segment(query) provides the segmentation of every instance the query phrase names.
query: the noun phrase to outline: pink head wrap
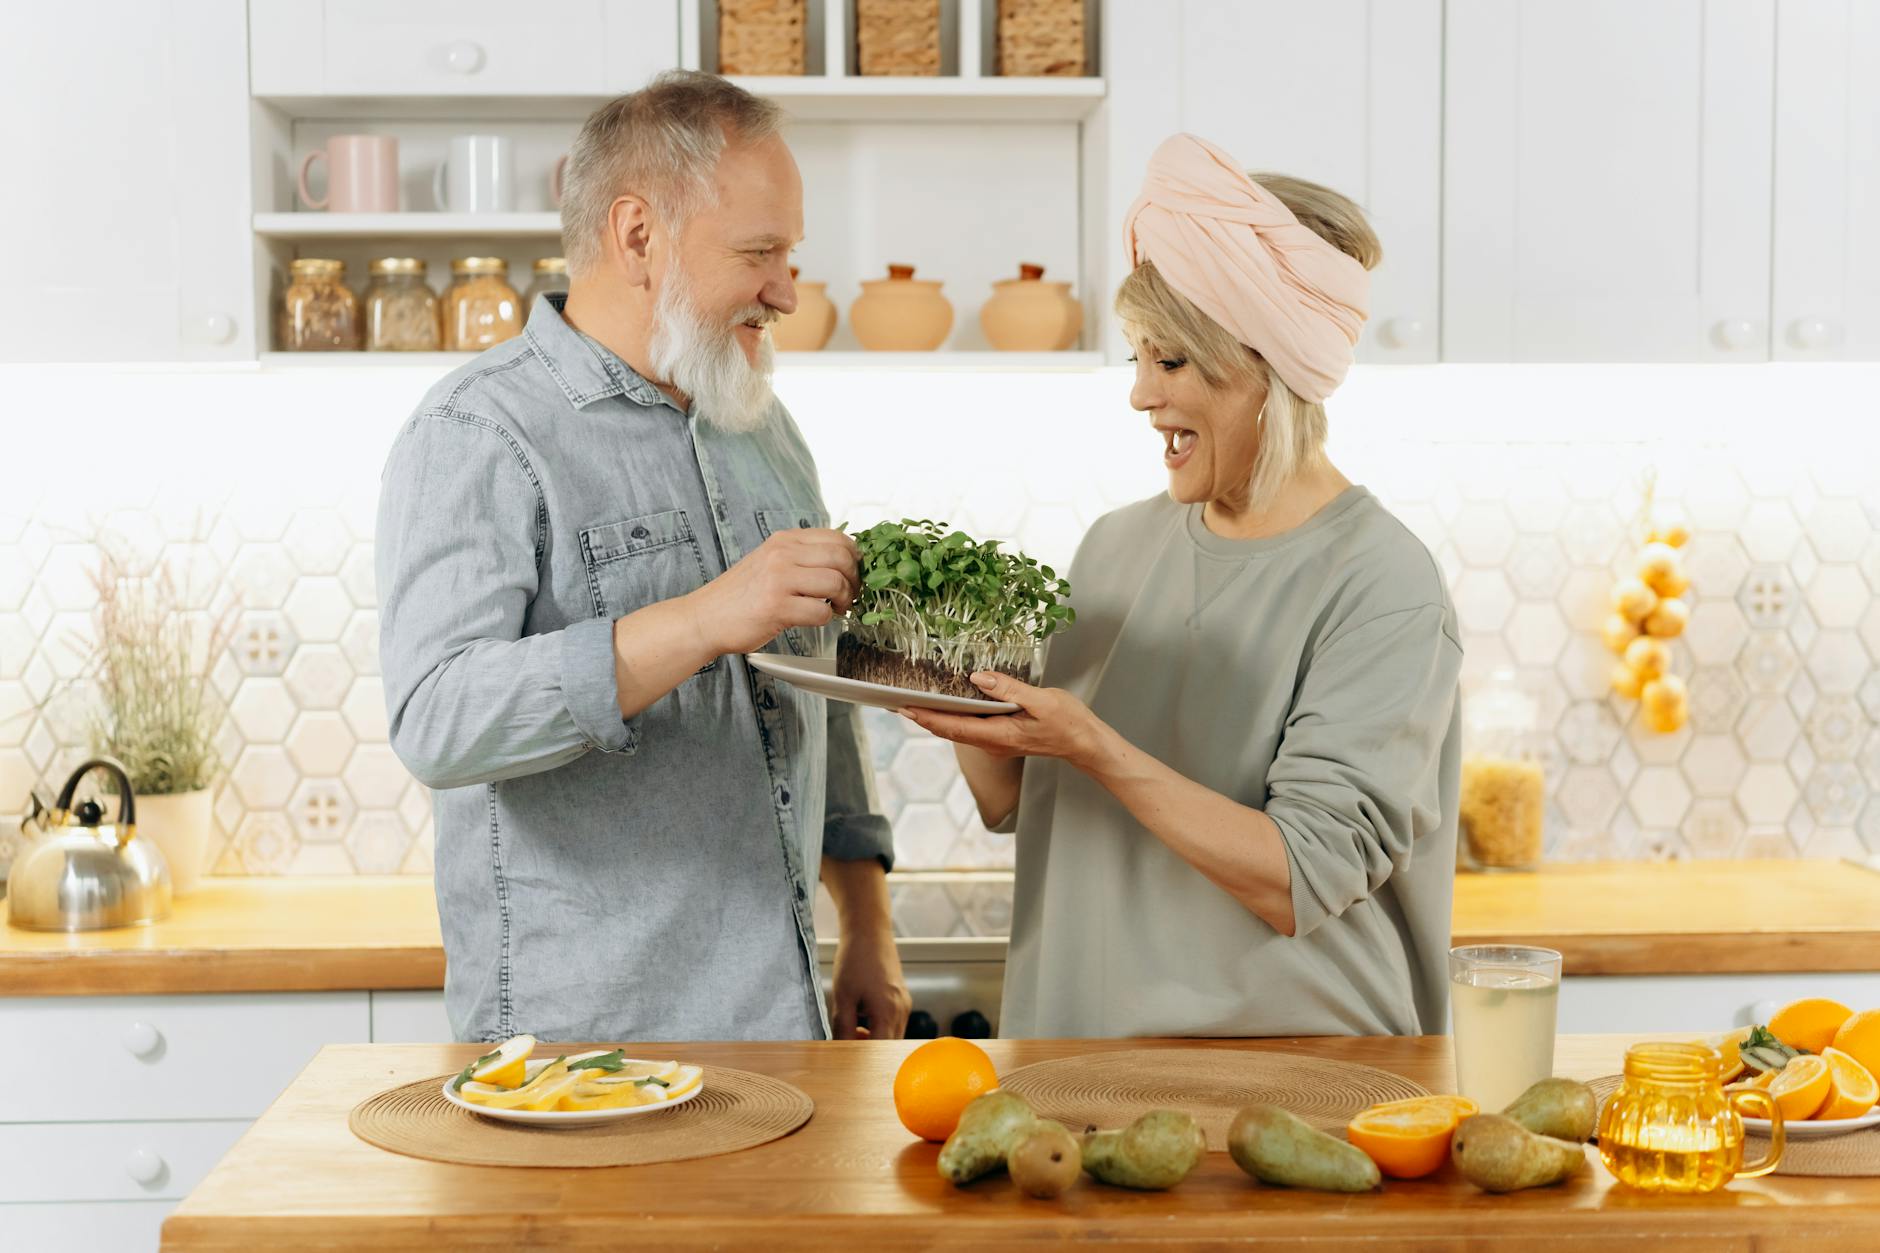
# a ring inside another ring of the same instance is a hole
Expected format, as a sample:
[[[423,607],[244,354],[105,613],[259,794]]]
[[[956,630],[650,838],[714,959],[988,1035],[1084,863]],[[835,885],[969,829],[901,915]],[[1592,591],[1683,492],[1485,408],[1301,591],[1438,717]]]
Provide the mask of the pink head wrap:
[[[1151,260],[1170,286],[1263,357],[1293,392],[1308,401],[1324,401],[1345,377],[1368,309],[1369,275],[1361,264],[1302,225],[1279,199],[1248,177],[1225,151],[1195,136],[1180,133],[1163,142],[1150,160],[1142,191],[1125,218],[1125,244],[1132,266]]]

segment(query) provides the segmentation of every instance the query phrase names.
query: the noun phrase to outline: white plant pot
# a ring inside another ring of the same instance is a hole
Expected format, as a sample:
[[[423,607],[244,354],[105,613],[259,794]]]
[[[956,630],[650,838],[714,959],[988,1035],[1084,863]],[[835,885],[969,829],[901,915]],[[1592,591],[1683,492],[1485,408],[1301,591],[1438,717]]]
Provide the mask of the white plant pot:
[[[162,851],[171,873],[173,895],[179,896],[194,890],[202,877],[213,819],[211,793],[208,788],[184,793],[135,797],[135,816],[138,832],[152,840]]]

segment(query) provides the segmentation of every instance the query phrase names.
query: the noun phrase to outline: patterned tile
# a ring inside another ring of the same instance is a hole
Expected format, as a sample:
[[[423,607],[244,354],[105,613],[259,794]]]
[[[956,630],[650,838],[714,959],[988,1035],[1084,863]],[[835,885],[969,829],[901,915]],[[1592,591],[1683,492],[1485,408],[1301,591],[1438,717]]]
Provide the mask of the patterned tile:
[[[1806,725],[1808,740],[1818,760],[1841,762],[1853,760],[1860,747],[1862,738],[1867,729],[1867,721],[1859,703],[1852,697],[1832,696],[1818,700],[1810,714]]]
[[[388,745],[365,743],[355,749],[343,772],[344,782],[361,809],[396,807],[411,779]]]
[[[1738,740],[1730,734],[1703,734],[1694,736],[1680,763],[1681,768],[1694,794],[1703,797],[1727,797],[1733,794],[1747,765],[1747,761]]]
[[[1505,567],[1506,574],[1517,595],[1527,601],[1545,601],[1561,592],[1563,581],[1569,573],[1569,564],[1557,540],[1551,535],[1532,535],[1522,534],[1515,537]]]
[[[1728,732],[1741,715],[1749,698],[1748,690],[1736,671],[1726,666],[1709,666],[1694,670],[1688,684],[1691,727],[1698,732]]]
[[[339,646],[355,673],[362,675],[377,675],[380,669],[378,651],[379,622],[376,610],[359,610],[352,614],[340,633]]]
[[[1786,633],[1779,630],[1752,630],[1736,661],[1736,668],[1751,691],[1761,694],[1777,695],[1786,691],[1800,664],[1796,650]]]
[[[245,874],[276,875],[286,873],[292,864],[299,847],[298,837],[283,813],[252,813],[244,818],[231,844]]]
[[[1700,531],[1694,535],[1683,551],[1685,571],[1692,582],[1692,595],[1701,600],[1717,597],[1731,598],[1750,571],[1750,562],[1734,533]]]
[[[334,644],[307,644],[297,649],[284,674],[285,683],[300,709],[336,710],[352,684],[353,671],[340,649]]]
[[[357,815],[345,837],[345,847],[360,874],[391,874],[398,873],[410,852],[414,837],[397,813],[383,810],[366,810]]]
[[[356,736],[363,741],[385,741],[389,735],[386,706],[382,680],[376,677],[366,677],[355,680],[341,705],[341,713]]]
[[[296,649],[298,639],[286,617],[277,611],[265,611],[251,611],[242,615],[231,642],[230,650],[242,672],[251,675],[282,675]]]
[[[1747,621],[1738,605],[1732,600],[1699,601],[1693,609],[1684,637],[1696,662],[1701,665],[1728,665],[1740,654],[1748,635]]]
[[[1756,762],[1746,770],[1735,792],[1737,804],[1751,825],[1772,825],[1784,822],[1799,797],[1799,791],[1786,765]]]
[[[1868,789],[1859,769],[1850,762],[1819,763],[1808,777],[1803,793],[1807,807],[1821,826],[1850,826],[1856,821],[1868,795]]]
[[[1871,604],[1864,579],[1857,567],[1850,565],[1823,564],[1814,573],[1807,586],[1806,599],[1816,623],[1826,629],[1851,628],[1857,625]]]
[[[1682,828],[1687,846],[1696,858],[1728,859],[1734,856],[1746,829],[1744,818],[1731,800],[1711,797],[1696,800],[1687,815]]]
[[[1809,647],[1806,658],[1807,671],[1822,693],[1832,695],[1853,694],[1867,676],[1871,663],[1860,637],[1853,632],[1823,630]]]
[[[310,711],[299,714],[286,738],[286,748],[296,767],[305,775],[336,776],[344,768],[354,749],[355,738],[347,722],[336,712]]]
[[[1751,629],[1762,630],[1784,626],[1792,615],[1798,598],[1797,588],[1792,575],[1786,567],[1775,565],[1759,565],[1751,568],[1739,586],[1737,600]]]
[[[300,840],[307,842],[334,842],[342,839],[357,809],[349,793],[337,779],[304,779],[288,802],[288,815]]]

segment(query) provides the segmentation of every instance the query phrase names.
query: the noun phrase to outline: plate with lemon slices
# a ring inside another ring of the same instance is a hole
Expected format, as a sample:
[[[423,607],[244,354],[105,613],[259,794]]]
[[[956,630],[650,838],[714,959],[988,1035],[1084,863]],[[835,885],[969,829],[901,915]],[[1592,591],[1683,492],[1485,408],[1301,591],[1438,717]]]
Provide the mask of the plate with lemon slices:
[[[703,1089],[702,1067],[675,1062],[626,1057],[625,1048],[534,1058],[536,1039],[525,1035],[510,1039],[443,1083],[442,1094],[448,1103],[486,1118],[537,1126],[570,1127],[602,1124],[678,1106],[696,1097]]]

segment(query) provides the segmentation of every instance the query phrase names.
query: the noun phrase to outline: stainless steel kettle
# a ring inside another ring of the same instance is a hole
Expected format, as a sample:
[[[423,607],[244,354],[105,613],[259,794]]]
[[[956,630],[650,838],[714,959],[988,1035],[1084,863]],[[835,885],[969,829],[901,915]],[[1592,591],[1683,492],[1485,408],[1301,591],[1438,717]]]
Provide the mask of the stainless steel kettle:
[[[66,782],[40,836],[20,853],[11,870],[7,895],[8,921],[14,926],[31,930],[76,932],[146,924],[169,916],[172,894],[170,870],[161,851],[150,839],[137,836],[131,783],[122,765],[108,758],[86,761]],[[72,806],[80,782],[93,770],[103,768],[115,776],[121,808],[116,824],[104,824],[102,807],[93,799]]]

